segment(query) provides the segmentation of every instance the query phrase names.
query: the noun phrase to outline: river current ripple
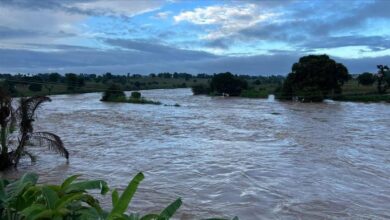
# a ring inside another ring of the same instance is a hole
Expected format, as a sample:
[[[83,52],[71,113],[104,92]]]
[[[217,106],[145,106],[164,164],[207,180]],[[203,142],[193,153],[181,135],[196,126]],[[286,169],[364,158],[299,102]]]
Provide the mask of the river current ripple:
[[[270,100],[193,96],[189,89],[141,91],[144,96],[168,104],[178,103],[182,107],[127,104],[121,103],[103,103],[99,101],[101,93],[52,96],[53,101],[40,108],[35,130],[51,131],[61,136],[70,152],[71,157],[68,165],[62,158],[49,152],[39,153],[38,163],[31,165],[27,160],[23,162],[17,172],[2,174],[8,177],[14,177],[30,171],[39,173],[41,182],[58,183],[69,175],[82,174],[82,178],[105,179],[112,187],[123,189],[137,172],[143,171],[146,177],[135,197],[130,210],[142,212],[158,211],[178,197],[183,199],[184,204],[175,216],[179,219],[197,219],[211,217],[231,217],[237,216],[243,219],[390,219],[390,104],[370,104],[328,101],[320,104],[281,102]],[[110,195],[101,201],[107,207],[110,203]]]

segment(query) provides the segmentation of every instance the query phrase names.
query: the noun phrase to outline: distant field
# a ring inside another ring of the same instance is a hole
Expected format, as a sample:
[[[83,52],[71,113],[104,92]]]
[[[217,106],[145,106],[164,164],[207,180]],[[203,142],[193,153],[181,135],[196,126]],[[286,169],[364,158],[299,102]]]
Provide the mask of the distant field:
[[[46,95],[60,94],[77,93],[100,92],[104,91],[107,87],[113,83],[120,85],[125,91],[138,90],[160,89],[183,88],[192,87],[193,85],[200,84],[207,84],[208,80],[203,78],[179,79],[170,78],[150,77],[144,77],[140,78],[130,78],[125,81],[121,81],[120,83],[114,82],[106,82],[106,83],[90,81],[86,81],[84,86],[80,87],[73,91],[69,91],[66,83],[61,83],[39,82],[37,83],[42,85],[42,91],[34,92],[29,89],[29,84],[23,83],[25,84],[18,83],[16,81],[15,87],[17,92],[19,96]]]

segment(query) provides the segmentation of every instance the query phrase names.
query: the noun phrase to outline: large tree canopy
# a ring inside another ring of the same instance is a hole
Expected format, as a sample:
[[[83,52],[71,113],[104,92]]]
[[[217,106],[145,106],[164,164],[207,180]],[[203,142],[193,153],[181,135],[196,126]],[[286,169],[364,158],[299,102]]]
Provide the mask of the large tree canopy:
[[[375,80],[375,75],[371,73],[365,72],[361,74],[357,77],[357,79],[359,84],[366,86],[374,85],[372,84],[374,83],[376,79]]]
[[[342,63],[337,63],[326,55],[310,55],[299,58],[299,62],[293,64],[291,73],[287,77],[283,85],[281,98],[288,99],[296,98],[302,101],[322,101],[328,94],[337,94],[341,93],[341,87],[350,77],[347,69]]]
[[[213,92],[223,94],[221,93],[226,93],[230,95],[231,96],[238,96],[240,95],[242,90],[247,88],[248,86],[246,81],[239,78],[239,77],[235,76],[229,72],[224,73],[216,74],[212,79],[210,83],[210,87],[212,91]]]

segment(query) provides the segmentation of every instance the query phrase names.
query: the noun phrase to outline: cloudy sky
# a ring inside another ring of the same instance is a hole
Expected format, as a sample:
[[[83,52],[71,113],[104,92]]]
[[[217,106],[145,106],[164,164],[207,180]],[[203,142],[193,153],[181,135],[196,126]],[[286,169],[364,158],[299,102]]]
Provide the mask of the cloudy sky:
[[[148,74],[154,72],[169,72],[209,73],[229,71],[239,74],[267,75],[272,74],[287,74],[299,57],[308,54],[327,54],[346,65],[351,73],[360,73],[364,71],[374,71],[376,64],[390,64],[390,0],[366,0],[362,1],[344,0],[223,0],[205,0],[22,0],[0,0],[0,72],[12,72],[34,73],[41,72],[132,73]]]

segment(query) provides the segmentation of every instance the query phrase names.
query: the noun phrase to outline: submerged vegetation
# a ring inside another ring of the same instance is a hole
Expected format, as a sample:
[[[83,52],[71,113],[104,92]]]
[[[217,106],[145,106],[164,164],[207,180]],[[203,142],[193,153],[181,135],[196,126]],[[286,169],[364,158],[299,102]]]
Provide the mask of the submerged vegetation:
[[[275,88],[283,82],[284,77],[280,76],[271,76],[267,77],[263,76],[258,76],[254,77],[248,76],[242,76],[234,75],[229,72],[224,73],[214,74],[208,84],[198,84],[192,87],[192,90],[194,95],[233,96],[237,96],[249,98],[266,98],[274,92]]]
[[[128,99],[126,96],[124,92],[121,88],[120,86],[114,84],[108,88],[103,94],[101,100],[101,101],[108,102],[121,102],[125,103],[144,104],[149,104],[160,105],[161,103],[156,101],[148,100],[143,97],[142,97],[140,92],[134,91],[132,92],[130,97]]]

